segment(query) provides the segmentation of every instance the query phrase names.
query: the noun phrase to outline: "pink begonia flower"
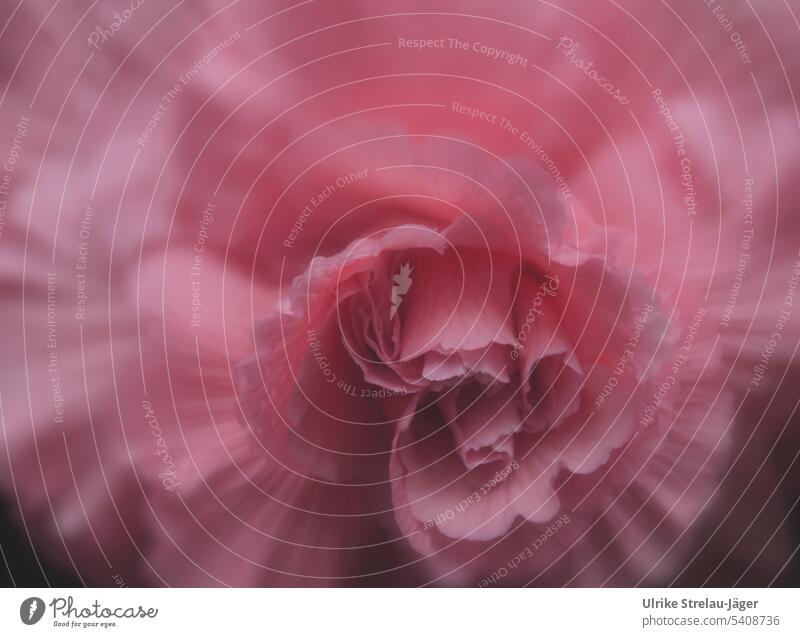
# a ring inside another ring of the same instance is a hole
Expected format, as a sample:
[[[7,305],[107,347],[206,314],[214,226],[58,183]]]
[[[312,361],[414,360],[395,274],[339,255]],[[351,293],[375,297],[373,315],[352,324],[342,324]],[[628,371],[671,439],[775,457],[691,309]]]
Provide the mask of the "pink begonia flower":
[[[798,107],[797,10],[789,2],[724,7],[724,15],[703,3],[380,2],[317,0],[311,2],[135,3],[118,10],[24,1],[3,26],[2,150],[9,149],[0,230],[4,366],[0,391],[0,486],[18,527],[44,561],[87,584],[200,585],[755,585],[786,581],[793,547],[789,530],[798,443],[792,383],[798,336]]]

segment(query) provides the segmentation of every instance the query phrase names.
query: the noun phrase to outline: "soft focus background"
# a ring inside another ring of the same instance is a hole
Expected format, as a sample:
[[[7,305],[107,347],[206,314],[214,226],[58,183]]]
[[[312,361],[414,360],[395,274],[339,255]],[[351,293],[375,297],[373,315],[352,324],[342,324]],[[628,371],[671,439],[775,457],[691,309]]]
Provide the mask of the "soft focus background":
[[[305,224],[291,250],[283,249],[302,208],[329,181],[372,162],[430,159],[398,137],[438,136],[436,162],[458,167],[466,153],[448,145],[447,138],[467,139],[501,157],[533,159],[551,178],[562,198],[568,188],[576,234],[592,223],[608,228],[621,247],[608,255],[609,262],[660,276],[658,291],[686,313],[699,298],[717,311],[724,383],[736,403],[730,461],[720,473],[714,499],[693,531],[684,567],[661,583],[681,586],[800,585],[800,415],[798,405],[800,318],[796,300],[758,385],[752,382],[785,300],[793,265],[800,257],[800,4],[797,0],[519,1],[380,0],[156,1],[10,0],[0,13],[0,560],[3,586],[193,584],[187,554],[207,557],[217,585],[300,584],[249,570],[260,558],[251,538],[214,515],[216,494],[229,505],[248,499],[231,466],[253,475],[252,444],[237,418],[232,389],[235,365],[250,353],[253,320],[270,312],[280,284],[303,272],[313,251],[332,255],[382,222],[415,222],[423,214],[411,205],[365,207],[346,217],[340,212],[388,192],[415,190],[416,184],[380,174],[331,198],[329,212]],[[370,531],[369,541],[395,548],[359,556],[348,573],[397,568],[381,575],[345,581],[355,585],[418,585],[431,579],[388,524]],[[153,401],[176,471],[166,477],[147,420],[147,400]],[[193,524],[199,520],[248,558],[227,566]],[[285,570],[300,566],[278,549],[268,557]],[[274,520],[257,503],[244,507],[267,526]],[[202,274],[199,309],[191,286],[193,266]],[[444,178],[421,189],[450,196]],[[274,524],[309,528],[280,511]],[[740,265],[743,235],[752,226],[745,267]]]

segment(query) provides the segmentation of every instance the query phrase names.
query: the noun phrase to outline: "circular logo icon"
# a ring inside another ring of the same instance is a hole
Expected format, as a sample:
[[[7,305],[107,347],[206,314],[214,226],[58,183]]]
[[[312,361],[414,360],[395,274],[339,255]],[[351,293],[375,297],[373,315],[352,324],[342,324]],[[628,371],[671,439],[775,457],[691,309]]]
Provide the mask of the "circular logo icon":
[[[27,625],[31,625],[35,624],[43,617],[45,610],[45,602],[40,598],[34,596],[23,601],[20,607],[20,617],[23,623]]]

